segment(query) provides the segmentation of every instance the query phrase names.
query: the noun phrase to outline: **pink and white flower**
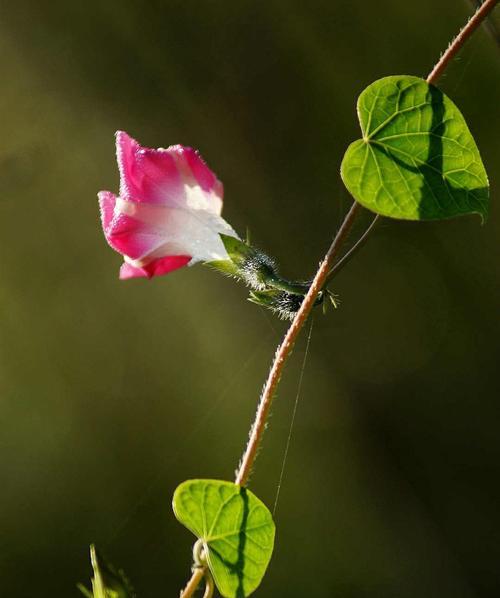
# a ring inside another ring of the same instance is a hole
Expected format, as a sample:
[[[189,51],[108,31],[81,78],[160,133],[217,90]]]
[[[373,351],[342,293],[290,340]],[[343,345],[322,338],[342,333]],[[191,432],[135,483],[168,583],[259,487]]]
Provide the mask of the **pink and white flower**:
[[[223,185],[205,163],[198,152],[189,147],[175,145],[168,148],[151,149],[142,147],[125,132],[117,132],[116,137],[117,158],[120,175],[120,196],[104,190],[98,194],[103,228],[106,239],[110,246],[125,257],[120,270],[120,278],[151,277],[166,274],[181,267],[195,263],[230,259],[220,237],[220,233],[238,238],[234,230],[221,216],[223,192]]]

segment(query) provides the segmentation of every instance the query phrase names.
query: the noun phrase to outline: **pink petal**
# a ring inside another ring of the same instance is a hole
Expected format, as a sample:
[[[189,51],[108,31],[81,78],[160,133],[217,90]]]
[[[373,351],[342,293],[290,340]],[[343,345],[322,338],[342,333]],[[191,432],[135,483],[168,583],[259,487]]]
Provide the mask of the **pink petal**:
[[[108,191],[102,191],[98,193],[98,198],[99,202],[101,219],[104,232],[106,233],[106,231],[110,225],[114,215],[114,210],[116,202],[116,196],[112,193]]]
[[[185,208],[187,204],[186,188],[200,187],[205,193],[212,212],[220,214],[222,206],[223,186],[196,150],[180,145],[175,145],[165,149],[144,148],[125,132],[117,131],[116,138],[117,157],[120,174],[120,195],[123,199],[141,202],[145,202]]]
[[[217,194],[222,201],[223,196],[223,187],[221,182],[217,179],[216,175],[212,172],[198,152],[192,148],[188,147],[182,147],[182,155],[189,169],[192,173],[198,185],[206,192],[213,192]]]
[[[187,265],[191,258],[190,256],[166,256],[168,257],[159,258],[142,267],[137,267],[125,262],[121,265],[119,278],[123,280],[126,279],[141,277],[151,278],[154,276],[158,276],[166,274]]]
[[[122,254],[127,256],[134,260],[141,259],[155,251],[155,250],[166,242],[165,235],[157,229],[123,213],[116,213],[108,227],[104,231],[106,239],[111,247]]]
[[[125,132],[118,131],[116,135],[117,158],[120,172],[120,196],[124,199],[142,202],[176,205],[184,204],[185,198],[185,192],[175,158],[169,149],[156,149],[143,148]]]
[[[147,272],[142,268],[135,267],[125,262],[120,266],[119,277],[122,281],[123,280],[142,277],[149,278]]]
[[[120,194],[123,197],[129,193],[129,187],[134,187],[133,182],[136,177],[136,166],[135,155],[140,149],[140,145],[126,133],[122,131],[116,131],[116,151],[117,159],[120,175]]]

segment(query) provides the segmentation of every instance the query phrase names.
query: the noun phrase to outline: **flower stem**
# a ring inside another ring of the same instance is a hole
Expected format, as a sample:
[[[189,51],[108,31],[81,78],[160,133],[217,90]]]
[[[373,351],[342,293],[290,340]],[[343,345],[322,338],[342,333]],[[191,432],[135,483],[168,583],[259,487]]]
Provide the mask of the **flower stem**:
[[[235,483],[245,486],[247,482],[253,467],[266,425],[267,417],[286,362],[291,353],[296,340],[314,305],[318,294],[329,280],[329,274],[334,266],[334,262],[343,243],[348,235],[361,208],[360,204],[354,202],[350,209],[318,269],[309,289],[282,342],[278,348],[260,399],[255,419],[251,429],[250,438],[236,474]],[[436,64],[427,78],[428,83],[435,84],[453,58],[481,23],[495,7],[499,0],[486,0],[452,42]],[[205,568],[195,568],[189,582],[181,593],[180,598],[191,598],[193,594],[205,575]],[[346,254],[350,257],[352,252],[363,244],[369,234],[365,233],[362,238],[362,243],[356,243],[353,249]],[[374,228],[371,224],[368,233]]]

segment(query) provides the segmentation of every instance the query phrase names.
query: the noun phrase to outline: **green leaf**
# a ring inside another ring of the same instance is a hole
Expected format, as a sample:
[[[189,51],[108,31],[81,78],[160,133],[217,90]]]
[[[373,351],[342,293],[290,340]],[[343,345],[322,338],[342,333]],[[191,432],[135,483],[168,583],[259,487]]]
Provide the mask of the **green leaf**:
[[[127,579],[121,570],[117,570],[111,565],[105,562],[98,553],[94,545],[91,545],[90,549],[91,559],[94,575],[92,581],[92,592],[80,584],[77,585],[78,589],[88,598],[134,598],[135,595]]]
[[[417,77],[409,76],[390,76],[374,82],[363,91],[358,100],[357,107],[363,138],[354,142],[348,147],[341,165],[341,176],[348,190],[359,203],[376,213],[393,218],[413,220],[429,220],[449,218],[464,214],[477,213],[483,220],[487,216],[489,192],[487,175],[475,142],[462,115],[454,103],[436,87]]]
[[[214,480],[189,480],[179,485],[174,494],[173,507],[177,519],[198,537],[203,542],[204,554],[218,590],[224,598],[244,598],[252,593],[259,585],[265,573],[273,551],[275,528],[270,511],[252,492],[231,482]]]

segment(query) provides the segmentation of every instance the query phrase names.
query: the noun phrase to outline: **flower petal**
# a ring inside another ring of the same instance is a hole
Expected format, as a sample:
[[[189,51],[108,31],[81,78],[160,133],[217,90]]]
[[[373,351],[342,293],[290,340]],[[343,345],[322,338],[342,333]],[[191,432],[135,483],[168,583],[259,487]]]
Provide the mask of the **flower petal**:
[[[185,147],[178,145],[169,147],[169,150],[175,153],[178,165],[188,197],[188,205],[190,201],[189,195],[202,195],[205,203],[205,208],[215,213],[220,215],[222,210],[223,186],[214,173],[211,171],[197,151],[190,147]]]
[[[114,214],[114,210],[116,203],[117,198],[114,194],[108,191],[102,191],[98,193],[98,197],[100,209],[101,220],[103,228],[105,234],[112,221]]]
[[[125,199],[141,202],[176,205],[184,204],[184,189],[175,159],[168,150],[162,149],[158,150],[143,148],[132,138],[127,133],[119,131],[116,135],[116,143],[117,157],[120,174],[120,196]]]
[[[141,267],[125,262],[122,265],[120,269],[120,279],[127,279],[141,277],[151,278],[152,277],[166,274],[187,265],[191,259],[190,256],[166,256],[168,257],[159,258]]]
[[[120,196],[127,200],[165,205],[181,208],[191,208],[194,201],[198,207],[220,214],[222,207],[223,185],[194,149],[178,145],[157,149],[143,148],[125,132],[119,131],[116,135],[117,158],[120,172]]]
[[[165,244],[166,240],[164,235],[161,231],[146,225],[142,222],[123,213],[115,212],[112,222],[104,232],[109,245],[118,252],[129,257],[134,260],[143,259]]]
[[[140,149],[140,145],[124,131],[116,131],[116,153],[120,177],[120,193],[122,196],[129,195],[134,189],[134,181],[136,177],[136,163],[135,156]]]
[[[115,210],[129,217],[133,222],[126,222],[123,228],[127,233],[133,224],[135,234],[145,234],[163,239],[164,247],[158,245],[149,252],[155,252],[155,256],[179,254],[192,256],[194,262],[230,259],[220,238],[220,233],[236,237],[236,233],[228,223],[220,216],[210,211],[199,209],[184,210],[163,206],[158,206],[122,200],[118,198]],[[143,227],[142,231],[139,222]]]

